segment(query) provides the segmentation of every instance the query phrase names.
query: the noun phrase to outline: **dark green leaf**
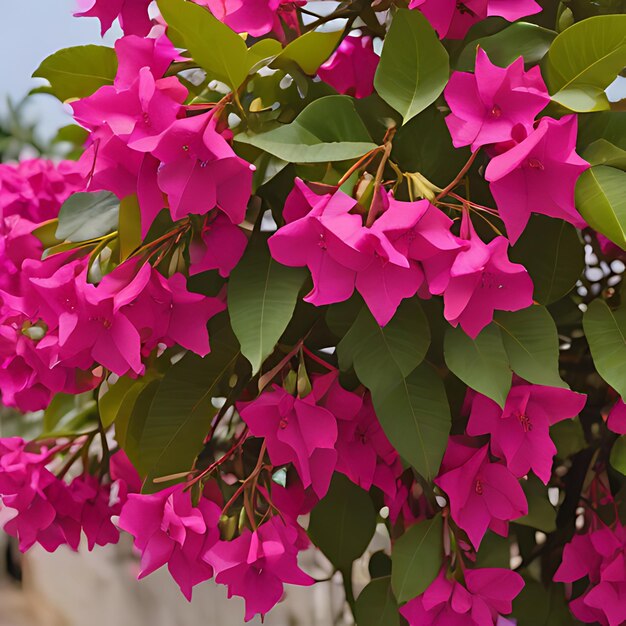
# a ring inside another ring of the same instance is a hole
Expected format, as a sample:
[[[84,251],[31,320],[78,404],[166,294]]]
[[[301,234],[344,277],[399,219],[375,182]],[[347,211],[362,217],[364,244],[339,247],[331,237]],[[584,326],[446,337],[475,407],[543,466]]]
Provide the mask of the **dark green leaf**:
[[[376,413],[387,436],[400,455],[424,477],[428,479],[436,476],[446,447],[451,423],[450,410],[443,382],[430,365],[423,363],[406,378],[400,378],[398,383],[384,395],[382,401],[374,394],[373,397]]]
[[[103,85],[112,85],[117,71],[117,58],[114,50],[108,47],[95,45],[86,45],[67,48],[58,51],[45,59],[32,76],[43,78],[49,81],[50,87],[45,90],[63,101],[75,98],[84,98],[91,95]]]
[[[424,359],[430,343],[430,333],[427,321],[417,298],[402,301],[393,319],[384,327],[380,327],[371,314],[367,307],[363,307],[351,328],[338,345],[337,350],[341,369],[345,371],[352,366],[362,383],[367,387],[381,400],[387,391],[396,385],[399,380],[409,375]]]
[[[372,580],[362,591],[357,600],[355,610],[355,615],[358,626],[399,626],[400,623],[397,603],[391,590],[389,577]]]
[[[534,528],[545,533],[553,532],[556,528],[556,511],[550,502],[548,496],[547,488],[535,475],[529,475],[528,480],[522,480],[521,483],[527,498],[529,511],[527,515],[514,521],[517,523]]]
[[[591,227],[603,234],[620,247],[626,248],[626,195],[624,191],[626,183],[626,173],[616,168],[605,166],[595,166],[583,173],[579,179],[576,188],[576,205],[580,213]]]
[[[492,399],[503,408],[511,386],[512,374],[504,347],[500,330],[494,323],[484,329],[474,341],[460,328],[448,328],[445,336],[444,349],[446,364],[453,373],[470,387],[475,390]]]
[[[572,617],[565,601],[565,591],[562,585],[552,584],[548,590],[537,581],[526,578],[524,587],[513,603],[513,615],[517,620],[517,626],[574,626],[581,623]]]
[[[597,111],[609,108],[609,102],[604,91],[623,69],[626,61],[626,15],[607,15],[593,17],[574,24],[556,37],[549,50],[545,60],[545,74],[548,87],[554,101],[574,111],[580,112]]]
[[[583,318],[583,325],[590,347],[596,369],[603,379],[617,390],[623,398],[626,398],[626,306],[612,311],[604,300],[595,300],[589,304]]]
[[[210,76],[236,89],[241,85],[246,78],[250,69],[247,46],[241,37],[211,14],[207,9],[186,0],[158,0],[158,7],[168,26],[168,33],[177,45],[188,49],[194,59]],[[258,60],[254,56],[253,63]]]
[[[375,87],[380,96],[402,115],[405,123],[433,103],[442,92],[449,78],[449,61],[448,54],[427,19],[419,11],[399,10],[396,14],[385,40],[380,62],[375,78]]]
[[[622,474],[626,476],[626,436],[622,436],[615,442],[611,451],[610,460],[611,465]]]
[[[559,345],[557,329],[553,319],[545,307],[541,306],[533,306],[524,310],[513,312],[498,312],[495,317],[495,321],[501,328],[504,345],[513,371],[529,382],[536,384],[567,388],[559,374]]]
[[[270,254],[265,237],[259,236],[249,245],[243,258],[231,274],[228,295],[228,307],[233,329],[241,345],[241,352],[250,361],[254,375],[258,372],[266,358],[271,354],[293,315],[298,295],[307,273],[302,269],[286,267],[273,260]]]
[[[306,107],[293,122],[259,134],[243,133],[235,136],[235,141],[252,145],[288,162],[299,163],[317,163],[355,159],[376,147],[372,142],[367,129],[358,115],[351,98],[344,96],[326,96],[315,101]]]
[[[374,534],[376,527],[377,513],[367,492],[354,484],[342,474],[335,473],[328,493],[312,511],[308,531],[309,535],[314,543],[326,556],[337,569],[345,571],[350,569],[354,560],[360,557],[366,549]]]
[[[522,264],[528,271],[534,283],[534,299],[541,304],[547,305],[557,301],[571,291],[580,277],[584,268],[584,249],[577,231],[574,227],[566,222],[541,215],[534,215],[516,244],[510,251],[511,260]]]
[[[441,569],[443,556],[443,522],[441,516],[438,515],[432,519],[421,522],[412,526],[394,543],[392,553],[392,579],[391,584],[398,602],[402,603],[412,599],[424,592],[433,581]]]
[[[120,203],[119,199],[110,192],[103,191],[90,193],[76,193],[68,198],[61,207],[59,215],[59,221],[56,233],[56,238],[61,241],[80,242],[102,237],[116,230],[118,223]]]
[[[483,568],[503,568],[508,569],[510,566],[510,542],[508,537],[503,537],[491,531],[487,531],[480,545],[476,561],[476,567]]]
[[[211,321],[211,352],[205,359],[189,353],[169,369],[158,385],[147,409],[143,411],[133,411],[128,428],[128,438],[132,438],[135,457],[129,456],[140,473],[147,476],[145,490],[152,491],[161,487],[152,483],[153,478],[179,473],[190,469],[194,460],[201,449],[215,411],[211,399],[220,395],[220,382],[231,372],[239,355],[239,346],[227,323],[226,315],[221,315]]]
[[[472,41],[465,47],[457,63],[457,70],[464,71],[474,71],[475,61],[478,47],[484,49],[492,63],[502,67],[506,67],[515,61],[518,57],[523,57],[526,64],[536,64],[544,57],[556,35],[554,31],[546,29],[531,23],[517,22],[493,35]]]

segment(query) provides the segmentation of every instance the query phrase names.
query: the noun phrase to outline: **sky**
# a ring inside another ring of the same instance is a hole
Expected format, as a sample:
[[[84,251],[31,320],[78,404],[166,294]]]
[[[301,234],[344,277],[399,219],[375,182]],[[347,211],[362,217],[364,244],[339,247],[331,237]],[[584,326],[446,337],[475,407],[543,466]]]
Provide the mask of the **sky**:
[[[5,0],[0,25],[0,116],[5,114],[7,96],[18,102],[32,87],[42,84],[42,80],[30,78],[43,59],[61,48],[101,42],[98,20],[88,18],[74,18],[72,14],[77,4],[76,0]],[[38,120],[42,136],[53,136],[57,129],[71,121],[62,104],[52,96],[42,94],[34,97],[27,113],[29,118]],[[105,37],[105,43],[110,46],[118,35],[114,28]]]

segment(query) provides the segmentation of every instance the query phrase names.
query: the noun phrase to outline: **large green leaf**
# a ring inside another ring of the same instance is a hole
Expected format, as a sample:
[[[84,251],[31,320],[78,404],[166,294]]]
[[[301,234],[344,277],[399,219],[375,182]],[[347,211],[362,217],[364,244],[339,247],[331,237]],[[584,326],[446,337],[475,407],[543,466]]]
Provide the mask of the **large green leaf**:
[[[391,584],[398,602],[402,603],[412,599],[424,592],[433,581],[441,569],[443,549],[443,523],[441,515],[437,515],[434,519],[423,521],[414,525],[408,530],[394,543],[392,553],[392,579]]]
[[[572,290],[584,270],[584,248],[576,229],[566,222],[541,215],[533,215],[522,235],[510,252],[510,259],[525,266],[534,282],[534,299],[541,304],[548,305],[560,299]]]
[[[179,473],[190,469],[194,460],[201,449],[216,410],[211,401],[213,397],[219,396],[219,385],[223,378],[230,373],[239,355],[239,347],[224,314],[210,321],[212,352],[203,359],[190,352],[169,369],[156,388],[147,410],[133,411],[127,431],[127,451],[131,460],[141,474],[146,476],[145,491],[152,491],[160,487],[152,482],[153,478]]]
[[[276,58],[273,62],[271,66],[284,67],[289,67],[290,62],[296,63],[306,74],[314,75],[322,64],[329,58],[342,37],[343,30],[339,30],[329,32],[311,31],[297,38],[288,44],[285,48]]]
[[[513,616],[517,619],[517,626],[582,626],[582,624],[573,618],[566,603],[566,594],[562,585],[552,584],[548,589],[534,579],[526,578],[524,587],[513,603]]]
[[[419,11],[399,10],[396,14],[385,40],[380,62],[375,77],[375,86],[378,93],[385,101],[402,115],[405,123],[433,103],[442,92],[449,78],[449,61],[448,54],[427,19]]]
[[[391,321],[384,327],[380,327],[366,306],[362,308],[354,323],[337,347],[339,362],[342,370],[346,370],[353,366],[359,380],[381,400],[387,391],[397,385],[398,381],[409,375],[423,360],[430,344],[430,332],[428,323],[417,298],[413,298],[402,303]]]
[[[495,317],[495,321],[501,329],[504,344],[512,370],[525,380],[535,384],[566,388],[567,386],[562,380],[559,374],[559,345],[557,329],[553,319],[545,307],[541,306],[533,306],[517,312],[498,312]]]
[[[114,194],[106,191],[77,193],[69,197],[61,206],[56,233],[56,238],[61,241],[78,242],[86,241],[107,235],[115,230],[118,225],[120,201]]]
[[[598,139],[589,145],[582,155],[584,159],[588,161],[593,166],[600,165],[604,165],[626,170],[626,151],[621,147],[615,145],[605,139]]]
[[[359,626],[400,626],[398,607],[397,602],[391,590],[389,577],[383,577],[371,581],[362,591],[357,600],[355,608],[355,617]]]
[[[606,15],[593,17],[576,23],[558,35],[552,44],[545,60],[546,81],[554,101],[574,111],[583,112],[609,109],[609,102],[604,91],[623,69],[626,62],[626,15]]]
[[[516,523],[534,528],[545,533],[553,532],[556,528],[556,510],[549,500],[547,487],[534,475],[529,475],[527,479],[522,481],[522,485],[528,502],[528,515],[515,520]]]
[[[400,378],[395,387],[391,388],[381,399],[373,395],[374,404],[378,418],[387,436],[400,455],[424,477],[428,479],[436,477],[446,446],[451,424],[450,410],[443,382],[430,365],[423,363],[406,378]]]
[[[590,303],[583,317],[583,326],[591,351],[596,369],[603,379],[617,390],[623,398],[626,398],[626,306],[612,311],[605,301],[598,299]]]
[[[293,122],[260,134],[242,133],[235,137],[236,141],[252,145],[288,162],[299,163],[316,163],[347,160],[358,158],[376,147],[372,142],[367,130],[356,110],[352,99],[346,96],[326,96],[313,102],[304,109]]]
[[[615,442],[611,451],[610,460],[611,465],[622,474],[626,476],[626,436],[622,436]]]
[[[232,327],[240,343],[242,354],[250,361],[254,375],[258,372],[264,361],[272,352],[292,317],[296,304],[298,295],[307,273],[301,268],[293,268],[284,266],[271,259],[265,236],[257,236],[248,247],[244,256],[230,276],[228,291],[228,306]]]
[[[591,227],[603,234],[620,247],[626,248],[626,195],[624,191],[626,183],[626,173],[616,168],[601,165],[593,167],[582,174],[578,181],[576,188],[576,205],[580,213]]]
[[[114,50],[108,47],[95,45],[86,45],[67,48],[58,51],[45,59],[32,76],[47,79],[51,86],[41,89],[54,95],[62,101],[77,98],[83,98],[91,95],[103,85],[112,85],[117,71],[117,58]]]
[[[185,0],[158,0],[158,7],[168,25],[168,33],[177,45],[188,49],[194,59],[210,76],[236,89],[246,80],[250,67],[247,47],[243,39],[231,29],[216,18],[205,8]]]
[[[353,483],[342,474],[335,473],[328,493],[312,511],[308,529],[308,533],[314,543],[326,556],[336,568],[344,572],[349,571],[354,560],[362,555],[372,539],[376,528],[377,512],[368,493]]]
[[[471,388],[490,398],[503,408],[512,382],[512,374],[500,330],[494,323],[484,329],[474,341],[460,328],[447,328],[444,343],[444,353],[447,366],[453,373]]]
[[[522,55],[526,64],[536,64],[544,57],[556,35],[554,31],[543,28],[535,24],[522,22],[517,22],[503,29],[496,34],[478,39],[471,42],[465,47],[457,62],[457,69],[461,71],[474,71],[477,47],[484,49],[493,63],[505,68]]]

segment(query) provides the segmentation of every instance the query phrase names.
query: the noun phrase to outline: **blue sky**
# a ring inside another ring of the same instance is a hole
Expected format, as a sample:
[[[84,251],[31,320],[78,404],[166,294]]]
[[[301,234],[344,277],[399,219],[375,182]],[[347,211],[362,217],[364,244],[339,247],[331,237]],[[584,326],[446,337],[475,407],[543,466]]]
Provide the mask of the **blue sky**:
[[[6,98],[8,94],[13,100],[18,100],[41,81],[30,78],[33,72],[44,58],[61,48],[77,45],[101,42],[98,21],[94,19],[74,18],[72,14],[76,7],[76,0],[14,0],[4,5],[0,25],[0,115],[6,111]],[[70,121],[61,104],[53,96],[38,95],[33,100],[28,113],[31,118],[40,120],[41,133],[50,137],[57,129]],[[118,34],[113,29],[107,35],[105,42],[110,46]]]

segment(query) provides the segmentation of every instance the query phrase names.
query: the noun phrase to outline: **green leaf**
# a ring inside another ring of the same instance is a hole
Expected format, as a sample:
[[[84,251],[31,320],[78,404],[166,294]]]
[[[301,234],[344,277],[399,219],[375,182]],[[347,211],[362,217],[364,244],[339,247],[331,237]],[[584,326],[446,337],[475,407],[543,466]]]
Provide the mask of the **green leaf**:
[[[524,587],[513,603],[513,615],[517,620],[517,626],[576,626],[581,623],[574,620],[565,600],[565,591],[562,585],[553,584],[547,589],[537,581],[526,578]]]
[[[360,557],[369,545],[376,528],[377,512],[368,493],[354,484],[342,474],[335,473],[328,493],[313,510],[311,514],[308,533],[314,543],[326,556],[337,569],[348,572],[354,560]]]
[[[54,95],[61,101],[77,98],[84,98],[91,95],[101,87],[105,85],[112,85],[117,72],[117,58],[114,50],[108,47],[95,45],[86,45],[67,48],[58,51],[45,59],[33,74],[33,77],[45,78],[51,84],[45,91]]]
[[[515,61],[518,57],[523,57],[526,64],[537,64],[546,54],[557,34],[553,31],[541,27],[535,24],[522,22],[517,22],[490,36],[480,38],[469,43],[464,49],[457,62],[457,71],[474,71],[477,48],[483,48],[488,55],[492,63],[502,67],[506,67]]]
[[[76,193],[69,197],[63,204],[60,209],[58,226],[56,232],[56,238],[61,241],[76,242],[88,241],[102,237],[116,230],[118,223],[120,201],[113,193],[105,191],[98,192]]]
[[[599,165],[604,165],[614,167],[622,170],[626,170],[626,150],[611,143],[605,139],[598,139],[589,145],[583,154],[583,158],[589,162],[592,166]]]
[[[327,96],[314,101],[303,110],[293,122],[259,134],[242,133],[235,136],[235,141],[252,145],[288,162],[299,163],[318,163],[356,159],[365,154],[377,146],[372,142],[367,130],[356,110],[352,99],[346,96]]]
[[[626,15],[609,15],[592,17],[576,23],[558,35],[552,44],[545,59],[545,72],[547,85],[554,101],[574,111],[581,112],[606,110],[610,107],[605,90],[623,69],[626,61]]]
[[[384,327],[379,326],[366,306],[362,308],[354,323],[337,347],[338,356],[341,369],[345,371],[353,366],[360,381],[380,399],[402,379],[407,377],[423,360],[430,344],[430,332],[427,320],[417,297],[402,302],[392,320]]]
[[[460,328],[447,328],[444,343],[444,353],[447,366],[453,373],[471,388],[494,400],[499,406],[504,407],[512,382],[512,374],[500,330],[494,323],[484,329],[474,341]]]
[[[626,183],[626,173],[616,168],[605,166],[596,166],[584,172],[579,179],[576,188],[576,206],[583,217],[591,227],[603,234],[620,247],[626,248],[626,197],[624,190]]]
[[[548,496],[547,488],[535,475],[529,475],[528,479],[521,482],[523,488],[528,502],[528,515],[514,521],[522,525],[531,527],[546,533],[553,532],[556,528],[556,511],[550,502]]]
[[[241,37],[211,14],[207,9],[186,0],[158,0],[158,7],[168,26],[168,32],[175,43],[181,47],[187,48],[193,58],[210,76],[228,85],[235,91],[247,77],[250,66],[247,46]],[[251,62],[256,62],[256,55]]]
[[[572,290],[581,276],[585,266],[584,249],[577,231],[574,227],[565,221],[551,218],[541,215],[533,215],[522,235],[510,252],[511,260],[522,264],[528,271],[534,283],[534,299],[541,304],[548,305],[560,299]]]
[[[622,436],[616,440],[611,451],[610,459],[610,463],[617,471],[626,476],[626,436]]]
[[[129,377],[122,377],[114,384],[105,387],[101,387],[101,394],[98,399],[98,408],[102,425],[107,428],[117,421],[128,421],[135,403],[139,396],[148,384],[157,379],[152,370],[148,370],[144,376],[138,379],[134,379]]]
[[[530,383],[567,388],[559,374],[559,345],[557,329],[553,319],[545,307],[541,306],[532,306],[526,309],[515,312],[497,312],[495,320],[501,329],[504,344],[512,370]]]
[[[373,579],[363,590],[356,601],[355,614],[356,620],[359,626],[400,626],[398,607],[390,586],[390,577]]]
[[[510,568],[510,542],[509,537],[503,537],[491,531],[487,531],[480,545],[476,560],[476,567],[481,568]]]
[[[136,195],[126,196],[120,203],[119,212],[119,231],[120,253],[122,261],[126,259],[142,244],[141,227],[141,213]]]
[[[211,402],[212,398],[220,395],[220,383],[233,368],[239,355],[239,346],[227,323],[225,314],[210,320],[212,352],[205,359],[189,352],[169,369],[158,385],[146,410],[133,412],[128,428],[126,449],[132,462],[142,475],[147,476],[144,489],[150,492],[163,487],[152,482],[155,477],[165,476],[189,470],[202,447],[204,439],[208,432],[212,418],[216,411]]]
[[[598,372],[606,382],[615,388],[622,397],[626,399],[626,306],[612,311],[604,300],[597,299],[590,303],[583,317],[583,326],[591,351],[595,366]]]
[[[394,543],[392,553],[392,575],[391,584],[398,602],[402,603],[412,599],[424,592],[433,581],[441,570],[443,550],[443,523],[442,516],[438,515],[432,519],[421,522],[412,526]]]
[[[423,363],[405,379],[401,378],[395,387],[389,390],[381,400],[374,394],[373,399],[376,413],[387,436],[400,455],[418,471],[425,479],[431,479],[437,474],[446,446],[451,424],[450,410],[443,382],[430,365]]]
[[[299,292],[307,274],[302,268],[294,268],[283,266],[271,258],[265,236],[254,237],[240,262],[229,277],[228,306],[232,327],[241,345],[241,352],[250,361],[254,375],[258,372],[266,358],[273,352],[278,341],[292,318]]]
[[[402,115],[405,123],[433,103],[442,92],[449,78],[449,61],[448,54],[425,16],[418,11],[398,10],[385,39],[380,61],[375,77],[375,86],[378,93],[385,101]]]
[[[276,58],[283,50],[282,45],[276,39],[262,39],[249,48],[247,54],[247,62],[250,67],[250,71],[262,65],[268,64]]]
[[[289,43],[273,62],[271,66],[289,68],[289,62],[295,62],[307,75],[315,75],[320,66],[328,59],[341,39],[344,30],[328,32],[311,31],[301,36]]]

